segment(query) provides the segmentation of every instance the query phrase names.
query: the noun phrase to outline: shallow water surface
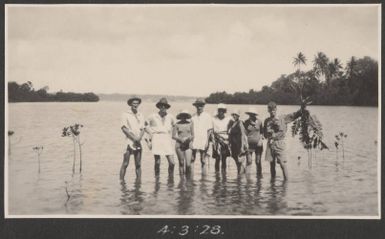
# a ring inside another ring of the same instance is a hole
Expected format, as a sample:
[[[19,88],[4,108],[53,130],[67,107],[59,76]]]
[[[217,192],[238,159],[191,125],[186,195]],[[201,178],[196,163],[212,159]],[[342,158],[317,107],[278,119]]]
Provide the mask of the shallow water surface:
[[[124,138],[119,126],[121,113],[128,109],[124,102],[99,102],[97,103],[25,103],[9,104],[9,129],[16,133],[10,138],[11,152],[8,158],[8,207],[10,215],[45,215],[68,214],[82,215],[86,214],[111,215],[278,215],[371,216],[378,216],[377,151],[377,123],[378,109],[369,107],[336,107],[310,106],[309,110],[318,117],[322,124],[326,143],[330,146],[330,151],[317,152],[310,161],[306,152],[296,138],[291,137],[290,126],[287,136],[289,181],[283,181],[281,172],[277,165],[277,179],[270,181],[268,162],[263,161],[263,179],[257,179],[255,175],[256,170],[254,163],[250,175],[237,176],[235,163],[230,157],[226,175],[214,173],[214,160],[210,159],[206,174],[202,174],[199,159],[195,164],[195,173],[192,179],[181,178],[176,167],[173,179],[167,176],[167,160],[162,158],[161,173],[159,177],[154,176],[153,166],[154,160],[148,148],[144,147],[142,162],[142,179],[136,181],[133,158],[128,168],[125,182],[119,182],[119,171],[125,146]],[[79,122],[84,125],[81,134],[83,144],[83,172],[72,174],[73,147],[71,138],[61,137],[62,127]],[[342,130],[347,134],[344,159],[341,150],[337,153],[334,146],[334,135]],[[191,103],[173,103],[170,112],[175,115],[183,108],[193,111]],[[155,103],[145,102],[139,107],[145,116],[156,112]],[[41,172],[38,173],[37,154],[31,149],[39,144],[44,147],[41,157]],[[298,108],[294,106],[279,106],[278,114],[294,112]],[[262,120],[267,116],[266,107],[261,105],[257,106]],[[229,110],[237,108],[244,112],[249,107],[245,105],[231,105]],[[215,105],[207,105],[205,110],[210,113],[215,113]]]

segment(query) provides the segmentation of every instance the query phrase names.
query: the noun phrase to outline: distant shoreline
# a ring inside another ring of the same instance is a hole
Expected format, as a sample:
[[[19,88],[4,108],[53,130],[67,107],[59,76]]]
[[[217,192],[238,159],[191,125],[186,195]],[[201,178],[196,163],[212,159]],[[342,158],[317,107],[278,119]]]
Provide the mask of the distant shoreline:
[[[111,102],[120,102],[124,104],[125,104],[126,100],[120,101],[122,100],[100,100],[96,102],[86,101],[46,101],[36,102],[38,101],[30,102],[7,102],[12,104],[17,103],[15,104],[22,103],[90,103]],[[319,107],[354,107],[373,108],[379,108],[378,106],[364,105],[326,105],[312,104],[308,106],[310,107],[314,107],[312,106]],[[265,106],[267,105],[263,103],[259,104],[233,104],[229,103],[226,105],[241,105],[245,106],[249,105],[260,106]],[[171,102],[180,103],[191,103],[194,101],[182,100],[175,100]],[[279,104],[279,106],[298,106],[298,104]],[[147,100],[143,100],[143,103],[154,103],[157,101]],[[205,103],[208,105],[218,105],[215,103]]]

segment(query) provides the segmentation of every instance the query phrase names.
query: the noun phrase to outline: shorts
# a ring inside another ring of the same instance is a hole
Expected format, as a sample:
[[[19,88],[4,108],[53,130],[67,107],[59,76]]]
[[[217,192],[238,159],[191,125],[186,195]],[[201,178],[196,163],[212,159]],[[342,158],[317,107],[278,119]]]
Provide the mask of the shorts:
[[[230,154],[230,149],[228,145],[226,144],[222,145],[213,145],[212,150],[213,154],[212,152],[212,157],[214,158],[218,158],[222,155],[225,158],[230,156],[231,152]],[[222,154],[220,155],[218,154]]]
[[[251,152],[255,152],[255,154],[262,154],[263,150],[263,145],[261,145],[263,144],[259,145],[256,143],[249,143],[248,152],[253,153]]]
[[[176,150],[179,149],[182,151],[185,151],[191,149],[190,147],[190,143],[191,143],[189,140],[188,142],[182,143],[176,142],[175,144],[175,148]]]
[[[284,164],[287,162],[286,151],[286,145],[284,140],[275,140],[277,141],[273,141],[270,145],[268,142],[267,146],[265,160],[271,162],[275,161],[275,160],[280,164]]]
[[[141,152],[142,150],[142,146],[140,143],[139,146],[140,147],[134,148],[129,144],[128,143],[126,150],[126,152],[131,152],[129,153],[137,152]]]

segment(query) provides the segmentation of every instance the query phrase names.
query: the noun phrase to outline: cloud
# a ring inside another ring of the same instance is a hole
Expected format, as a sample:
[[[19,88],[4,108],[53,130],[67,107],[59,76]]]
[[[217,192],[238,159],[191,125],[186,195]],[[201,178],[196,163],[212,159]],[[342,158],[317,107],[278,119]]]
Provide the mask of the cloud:
[[[13,7],[8,9],[8,52],[9,80],[25,81],[30,80],[37,86],[49,85],[51,90],[58,89],[80,91],[139,93],[165,93],[187,95],[203,95],[219,90],[225,90],[229,92],[260,88],[276,79],[280,74],[289,73],[293,70],[292,57],[300,51],[304,52],[310,62],[317,51],[323,51],[331,58],[338,57],[344,62],[352,55],[358,56],[367,55],[376,56],[378,47],[376,26],[369,25],[376,21],[375,9],[365,8],[355,12],[344,8],[325,8],[311,9],[307,8],[233,7],[154,7],[137,6],[137,7]],[[190,91],[198,86],[202,86],[198,92]]]

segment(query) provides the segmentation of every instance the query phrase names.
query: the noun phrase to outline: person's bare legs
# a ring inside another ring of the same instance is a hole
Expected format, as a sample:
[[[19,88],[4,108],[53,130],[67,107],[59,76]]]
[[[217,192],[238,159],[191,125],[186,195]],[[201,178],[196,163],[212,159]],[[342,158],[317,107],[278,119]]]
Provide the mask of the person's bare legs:
[[[237,173],[240,174],[240,166],[239,157],[237,156],[233,156],[233,158],[235,162],[237,169]]]
[[[185,151],[183,151],[179,148],[176,148],[176,153],[178,158],[179,166],[179,174],[182,175],[185,173]]]
[[[221,155],[222,167],[223,168],[221,168],[223,173],[225,173],[227,168],[227,162],[226,161],[227,157],[223,155]]]
[[[248,152],[246,154],[246,170],[245,170],[247,174],[249,174],[251,169],[252,161],[252,151]]]
[[[175,163],[173,155],[166,155],[166,157],[168,161],[169,165],[168,170],[169,176],[173,176],[174,172]]]
[[[191,163],[190,170],[191,176],[194,175],[194,164],[196,159],[196,155],[198,150],[197,149],[193,149],[192,152]]]
[[[285,162],[279,162],[279,163],[281,167],[284,179],[284,180],[288,180],[288,172],[287,167]]]
[[[214,159],[215,159],[215,172],[219,172],[221,160],[221,157],[218,155],[216,155]]]
[[[207,158],[206,160],[207,154],[204,150],[200,150],[201,167],[202,174],[206,174],[206,166]]]
[[[191,166],[192,154],[192,150],[190,149],[188,149],[184,151],[185,156],[186,172],[186,176],[190,176],[191,174]]]
[[[272,162],[270,162],[270,167],[271,177],[273,180],[276,176],[276,172],[275,168],[276,162],[275,164],[275,160],[274,157]]]
[[[160,155],[154,155],[155,162],[154,166],[155,176],[158,176],[160,172],[160,162],[161,164],[160,158],[161,160]]]
[[[244,157],[238,157],[239,167],[239,174],[244,174],[246,172],[246,168],[245,164],[244,160],[245,161]]]
[[[256,167],[257,177],[260,178],[262,177],[262,172],[261,157],[262,152],[256,151],[255,157]]]
[[[137,179],[140,179],[141,177],[141,163],[142,151],[140,150],[136,150],[138,151],[134,151],[135,167],[136,175]]]
[[[123,156],[123,160],[120,171],[120,180],[124,180],[125,174],[126,174],[126,170],[129,164],[129,161],[131,153],[128,149],[124,154]]]

